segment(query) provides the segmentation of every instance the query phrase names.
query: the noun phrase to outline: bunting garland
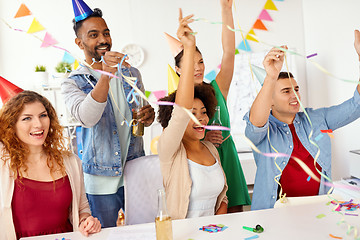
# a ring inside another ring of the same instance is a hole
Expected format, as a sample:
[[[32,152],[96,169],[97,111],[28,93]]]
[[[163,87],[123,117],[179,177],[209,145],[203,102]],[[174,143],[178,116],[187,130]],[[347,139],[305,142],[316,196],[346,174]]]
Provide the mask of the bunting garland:
[[[16,31],[25,32],[32,35],[32,36],[36,38],[42,42],[40,48],[53,47],[64,50],[64,55],[62,61],[67,62],[71,64],[74,64],[74,69],[75,69],[79,66],[79,62],[68,52],[64,49],[60,47],[56,46],[56,44],[58,44],[57,40],[50,35],[46,30],[44,37],[44,38],[39,37],[38,35],[34,34],[39,32],[45,30],[45,27],[34,17],[27,31],[19,29],[15,29],[8,24],[5,20],[1,19],[9,28],[14,30]],[[29,9],[23,2],[18,9],[14,17],[15,18],[25,17],[26,16],[33,15],[31,11]]]
[[[285,1],[283,0],[267,0],[263,8],[258,16],[258,17],[247,34],[245,36],[235,50],[235,55],[239,54],[240,50],[246,52],[250,52],[252,51],[248,41],[247,40],[255,42],[259,42],[256,38],[256,34],[254,30],[255,28],[256,30],[269,31],[263,22],[264,21],[273,21],[273,20],[270,15],[268,10],[277,11],[279,11],[278,10],[273,1]],[[216,71],[214,70],[211,71],[205,75],[205,78],[211,81],[215,79],[212,75]]]

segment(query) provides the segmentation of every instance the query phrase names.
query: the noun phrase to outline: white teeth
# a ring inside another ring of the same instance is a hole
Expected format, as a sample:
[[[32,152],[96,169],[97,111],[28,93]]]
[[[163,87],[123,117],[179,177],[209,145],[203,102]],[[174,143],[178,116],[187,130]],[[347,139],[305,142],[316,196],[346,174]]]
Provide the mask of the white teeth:
[[[36,131],[38,132],[33,132],[30,134],[36,134],[34,135],[41,134],[43,133],[43,131]]]
[[[297,105],[299,103],[297,102],[294,102],[290,103],[290,105]]]

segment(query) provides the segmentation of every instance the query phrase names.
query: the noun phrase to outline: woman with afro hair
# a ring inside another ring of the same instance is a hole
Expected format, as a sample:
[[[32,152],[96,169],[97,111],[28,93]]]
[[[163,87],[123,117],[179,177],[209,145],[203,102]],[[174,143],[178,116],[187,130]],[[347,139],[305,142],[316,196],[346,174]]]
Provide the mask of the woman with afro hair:
[[[163,182],[166,194],[167,205],[171,218],[176,219],[180,219],[213,215],[227,213],[227,199],[226,195],[227,187],[225,175],[222,169],[217,149],[211,142],[200,140],[204,138],[205,132],[204,125],[207,125],[209,118],[213,116],[217,102],[212,88],[208,85],[199,85],[194,88],[194,70],[195,38],[191,29],[188,24],[193,22],[192,15],[183,18],[182,13],[180,8],[179,25],[177,35],[184,47],[182,67],[182,73],[180,77],[179,85],[176,92],[160,100],[162,101],[175,102],[174,106],[160,105],[158,119],[164,129],[159,139],[158,148],[161,170],[163,177]],[[191,112],[201,125],[192,120],[190,116]]]

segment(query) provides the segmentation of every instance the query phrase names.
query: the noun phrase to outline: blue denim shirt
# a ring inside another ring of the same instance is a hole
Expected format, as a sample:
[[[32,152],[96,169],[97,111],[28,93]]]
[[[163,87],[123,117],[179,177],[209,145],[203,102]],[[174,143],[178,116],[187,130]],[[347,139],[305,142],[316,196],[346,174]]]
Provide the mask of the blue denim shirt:
[[[83,67],[80,67],[80,70],[72,72],[70,77],[62,83],[62,92],[67,106],[70,110],[71,114],[83,125],[81,135],[83,147],[83,154],[82,158],[83,166],[83,171],[88,174],[106,176],[121,176],[123,172],[123,168],[121,158],[121,152],[119,138],[112,104],[109,93],[106,103],[98,103],[92,98],[90,93],[97,82],[96,78],[90,74],[90,72]],[[145,155],[143,147],[143,141],[142,137],[135,137],[131,134],[129,149],[126,161]],[[130,68],[132,76],[138,77],[137,88],[144,90],[139,71],[135,68]],[[86,118],[92,118],[91,114],[86,116],[86,111],[90,112],[94,110],[94,115],[100,115],[93,123],[87,123]],[[123,83],[125,96],[132,90],[131,86],[125,82]],[[129,76],[129,69],[123,69],[123,74]],[[131,103],[128,103],[130,110],[132,109]]]
[[[303,145],[314,159],[318,150],[309,140],[309,135],[313,127],[312,141],[316,142],[320,148],[320,154],[317,160],[322,169],[322,173],[331,179],[331,144],[329,136],[325,135],[321,137],[316,137],[321,134],[320,130],[330,129],[335,130],[350,123],[360,117],[360,97],[358,91],[356,90],[353,97],[339,105],[326,108],[315,109],[305,108],[312,122],[312,126],[303,112],[297,113],[293,122],[295,129],[299,139]],[[271,148],[270,144],[280,153],[291,155],[293,150],[293,141],[291,132],[287,124],[280,121],[271,114],[266,124],[262,127],[257,127],[252,124],[249,119],[249,112],[243,117],[247,123],[245,131],[245,135],[250,139],[261,152],[265,153],[276,152]],[[280,174],[274,162],[274,158],[266,157],[253,151],[253,153],[257,167],[251,209],[254,210],[272,208],[277,199],[278,184],[274,181],[274,177]],[[278,157],[276,160],[277,165],[283,170],[289,161],[289,157]],[[319,192],[319,194],[326,194],[330,188],[321,182]],[[269,131],[270,142],[268,140],[268,127]],[[322,176],[321,181],[326,181]]]

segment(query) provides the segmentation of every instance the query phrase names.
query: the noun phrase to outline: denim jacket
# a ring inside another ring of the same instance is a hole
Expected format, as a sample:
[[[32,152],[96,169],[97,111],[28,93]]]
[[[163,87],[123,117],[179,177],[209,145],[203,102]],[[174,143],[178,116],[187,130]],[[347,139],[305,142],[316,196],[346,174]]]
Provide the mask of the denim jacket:
[[[309,134],[313,128],[312,140],[320,147],[320,154],[317,160],[322,169],[322,173],[331,179],[331,144],[329,136],[319,131],[330,129],[335,130],[350,123],[360,117],[360,95],[356,89],[353,97],[339,105],[334,106],[327,108],[316,109],[306,108],[306,111],[311,119],[312,127],[303,111],[297,113],[293,122],[295,129],[299,139],[303,145],[314,159],[318,151],[317,147],[310,143],[309,138]],[[265,153],[276,152],[271,148],[270,144],[280,153],[284,153],[290,156],[293,150],[293,141],[291,132],[287,124],[280,121],[271,114],[266,124],[262,127],[257,127],[252,124],[249,119],[249,112],[243,117],[247,123],[245,131],[245,135],[250,139],[261,152]],[[266,157],[253,151],[253,153],[257,167],[251,209],[254,210],[272,208],[277,200],[278,185],[273,178],[281,173],[277,168],[274,162],[274,158]],[[276,160],[277,164],[283,171],[289,161],[289,157],[278,157]],[[319,192],[319,194],[326,194],[330,188],[321,182]],[[270,143],[267,135],[269,129]],[[326,181],[322,176],[321,181]]]
[[[66,105],[72,115],[76,119],[82,124],[81,138],[83,146],[83,154],[82,159],[83,167],[83,171],[88,174],[106,176],[121,176],[123,171],[119,138],[112,104],[109,93],[106,102],[102,103],[97,102],[91,97],[91,92],[98,80],[84,67],[80,67],[71,73],[70,77],[62,82],[61,86]],[[130,143],[127,157],[127,161],[144,155],[143,145],[143,141],[142,137],[135,137],[131,135]],[[132,75],[138,78],[137,87],[143,91],[144,89],[141,78],[140,72],[135,68],[130,68]],[[123,86],[126,97],[131,90],[131,86],[124,81]],[[129,69],[123,68],[123,75],[129,75]],[[130,110],[132,109],[132,105],[128,103]]]

